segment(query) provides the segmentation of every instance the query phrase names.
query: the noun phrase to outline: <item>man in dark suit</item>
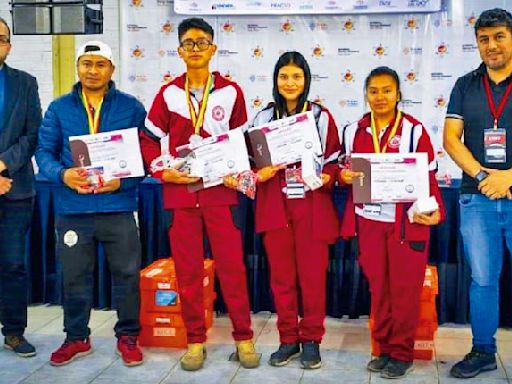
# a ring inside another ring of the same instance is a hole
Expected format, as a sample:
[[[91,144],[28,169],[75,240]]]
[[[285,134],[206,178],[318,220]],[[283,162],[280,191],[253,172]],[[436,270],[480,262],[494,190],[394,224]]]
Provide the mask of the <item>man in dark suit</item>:
[[[23,336],[27,323],[27,275],[25,263],[25,240],[32,216],[34,194],[34,175],[31,160],[36,147],[38,129],[41,123],[41,110],[36,79],[25,72],[11,68],[4,63],[10,51],[10,30],[5,20],[0,18],[0,321],[3,325],[2,332],[5,337],[4,347],[23,357],[30,357],[36,354],[35,349]]]

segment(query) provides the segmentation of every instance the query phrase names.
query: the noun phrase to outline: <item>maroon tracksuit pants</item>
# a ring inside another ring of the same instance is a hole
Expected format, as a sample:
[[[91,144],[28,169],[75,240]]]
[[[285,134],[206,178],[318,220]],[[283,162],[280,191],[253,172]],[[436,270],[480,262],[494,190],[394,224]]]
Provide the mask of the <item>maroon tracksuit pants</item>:
[[[360,249],[359,262],[369,282],[371,297],[371,311],[374,321],[372,336],[380,345],[380,353],[389,355],[394,359],[408,362],[413,361],[414,340],[419,314],[420,297],[424,279],[428,250],[428,241],[422,251],[418,251],[411,248],[410,241],[400,242],[395,234],[395,224],[370,220],[357,216]]]
[[[251,327],[250,308],[247,288],[246,271],[243,259],[242,243],[240,230],[235,226],[229,206],[208,207],[173,209],[173,221],[169,229],[170,245],[175,264],[182,305],[182,314],[187,331],[188,343],[201,343],[206,341],[205,312],[203,294],[203,272],[204,268],[203,227],[206,231],[215,262],[216,275],[219,279],[224,300],[226,304],[233,327],[232,337],[237,341],[252,339],[253,333]]]
[[[313,239],[312,216],[312,198],[309,193],[305,199],[286,199],[286,211],[288,219],[288,225],[280,229],[264,232],[263,240],[270,266],[271,287],[278,318],[277,323],[281,343],[292,343],[312,341],[320,343],[325,332],[324,328],[326,292],[326,274],[328,262],[328,243]],[[299,308],[298,303],[299,291],[302,299],[303,317],[298,322]]]

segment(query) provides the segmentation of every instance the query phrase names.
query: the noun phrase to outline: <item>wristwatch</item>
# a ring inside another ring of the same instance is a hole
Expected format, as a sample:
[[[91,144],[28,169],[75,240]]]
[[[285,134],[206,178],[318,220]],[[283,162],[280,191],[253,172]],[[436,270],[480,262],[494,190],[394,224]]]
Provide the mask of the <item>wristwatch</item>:
[[[474,180],[478,183],[482,182],[485,178],[486,179],[489,175],[490,174],[483,170],[481,170],[474,176]]]

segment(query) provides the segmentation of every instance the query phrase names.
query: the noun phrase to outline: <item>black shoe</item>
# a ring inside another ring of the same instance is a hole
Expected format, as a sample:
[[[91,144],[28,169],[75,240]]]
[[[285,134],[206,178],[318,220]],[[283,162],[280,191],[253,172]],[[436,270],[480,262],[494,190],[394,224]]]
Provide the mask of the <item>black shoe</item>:
[[[272,353],[269,360],[269,364],[273,366],[280,367],[285,365],[289,363],[293,359],[300,355],[300,345],[297,343],[283,344],[282,342],[276,352]]]
[[[389,362],[381,372],[381,377],[388,379],[397,379],[405,377],[408,373],[412,371],[413,367],[413,362],[406,362],[390,358]]]
[[[450,373],[453,377],[460,378],[471,378],[476,376],[480,373],[484,371],[497,370],[497,365],[495,355],[494,353],[485,353],[477,351],[473,348],[471,352],[465,356],[463,360],[458,362],[451,368]]]
[[[306,342],[302,344],[301,364],[303,369],[316,369],[320,368],[322,364],[319,349],[319,343],[312,341]]]
[[[388,363],[390,359],[389,355],[383,354],[378,357],[374,359],[373,359],[367,364],[367,368],[369,371],[376,372],[380,372],[385,368]]]
[[[31,357],[36,355],[36,351],[34,346],[27,341],[23,336],[6,336],[4,340],[4,348],[12,351],[21,357]]]

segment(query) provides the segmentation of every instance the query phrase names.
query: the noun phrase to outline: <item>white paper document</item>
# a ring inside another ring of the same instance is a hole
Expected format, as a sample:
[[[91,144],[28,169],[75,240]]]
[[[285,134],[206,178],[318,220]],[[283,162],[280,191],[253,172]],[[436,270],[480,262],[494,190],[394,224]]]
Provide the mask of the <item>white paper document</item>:
[[[428,158],[426,153],[417,153],[367,154],[355,153],[351,155],[353,171],[364,172],[364,177],[358,179],[353,182],[354,201],[357,203],[388,203],[411,202],[421,199],[425,199],[429,197],[430,193],[429,186],[429,179]]]
[[[70,147],[75,166],[90,169],[95,169],[106,180],[117,178],[136,177],[143,177],[145,173],[139,144],[138,129],[135,127],[107,132],[102,132],[92,135],[70,136],[69,139]]]

